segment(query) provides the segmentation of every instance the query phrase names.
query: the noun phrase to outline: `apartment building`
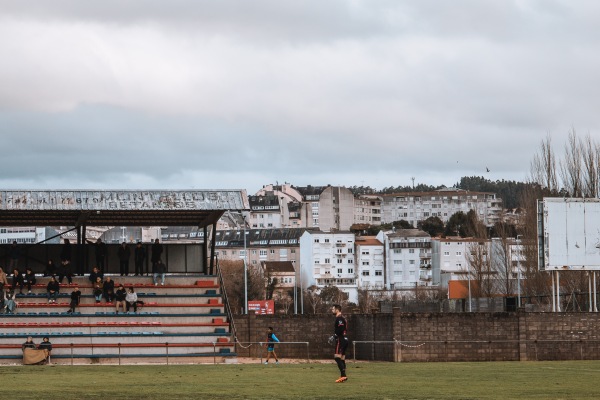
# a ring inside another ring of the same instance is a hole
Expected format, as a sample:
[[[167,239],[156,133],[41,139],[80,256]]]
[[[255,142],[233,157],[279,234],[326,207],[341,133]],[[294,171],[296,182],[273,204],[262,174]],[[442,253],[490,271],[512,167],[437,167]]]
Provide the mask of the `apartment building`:
[[[243,260],[245,255],[247,255],[246,261],[248,265],[258,268],[263,261],[290,261],[293,265],[297,265],[300,261],[300,254],[299,250],[300,242],[300,238],[307,229],[293,228],[282,228],[280,229],[246,229],[219,231],[216,232],[215,253],[221,260]]]
[[[357,285],[359,289],[385,289],[384,262],[384,245],[376,236],[360,236],[355,238],[355,262],[357,274]]]
[[[300,273],[303,288],[315,285],[320,288],[331,285],[337,287],[348,295],[348,300],[355,303],[358,301],[357,278],[354,260],[355,236],[352,232],[344,231],[328,232],[307,230],[300,238]]]
[[[55,229],[47,227],[2,227],[0,230],[0,244],[11,244],[15,241],[19,244],[31,244],[38,243],[58,234],[58,233]],[[60,238],[56,237],[46,243],[60,243]]]
[[[359,225],[381,225],[382,221],[382,197],[377,195],[357,195],[354,200],[354,224]]]
[[[282,185],[266,185],[257,192],[255,196],[249,196],[249,203],[251,210],[249,217],[249,223],[252,228],[266,229],[273,228],[305,228],[313,226],[313,221],[310,203],[303,202],[303,195],[291,185],[286,183]]]
[[[502,200],[496,197],[496,194],[488,192],[475,192],[452,188],[448,188],[430,192],[411,192],[382,195],[382,223],[389,223],[400,220],[405,220],[416,227],[418,223],[432,216],[438,216],[445,224],[452,215],[460,211],[466,213],[471,210],[475,211],[484,224],[491,226],[498,221],[502,210]]]
[[[445,238],[432,238],[432,252],[433,282],[440,285],[445,288],[450,280],[464,280],[468,279],[469,263],[469,257],[471,252],[475,252],[475,246],[484,246],[486,250],[480,251],[481,256],[486,256],[490,242],[486,239],[480,239],[453,237]]]
[[[392,290],[415,288],[417,286],[432,286],[432,264],[431,237],[426,232],[416,229],[398,229],[398,230],[387,232],[382,232],[378,235],[378,239],[383,242],[385,247],[386,281],[386,288]]]

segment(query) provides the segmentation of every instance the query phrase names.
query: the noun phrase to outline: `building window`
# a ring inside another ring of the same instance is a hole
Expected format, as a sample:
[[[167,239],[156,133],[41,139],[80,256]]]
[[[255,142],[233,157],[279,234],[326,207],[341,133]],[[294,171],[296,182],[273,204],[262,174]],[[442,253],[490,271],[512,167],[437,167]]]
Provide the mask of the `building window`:
[[[444,256],[449,256],[449,252],[447,251],[445,251],[444,254]]]
[[[275,250],[273,249],[271,249],[270,252],[270,254],[275,254]]]
[[[401,265],[402,264],[402,260],[395,260],[394,259],[393,264],[397,265]]]
[[[362,264],[363,266],[367,266],[370,265],[369,262],[370,261],[363,261]]]
[[[349,274],[352,274],[353,273],[353,269],[351,268],[349,268],[348,271]]]
[[[342,259],[337,259],[337,263],[340,264],[342,263]]]
[[[375,276],[382,276],[382,271],[380,270],[376,270],[375,272]]]
[[[370,271],[366,270],[364,271],[362,271],[362,276],[368,276],[370,275]]]
[[[329,258],[325,258],[324,262],[325,264],[329,264],[330,263],[330,259]]]
[[[457,251],[456,254],[457,256],[461,256],[462,254],[462,252],[461,251]]]
[[[260,250],[259,253],[260,256],[267,256],[267,251],[265,250]]]
[[[348,259],[348,264],[353,264],[353,259]]]
[[[314,243],[319,243],[320,241],[320,239],[319,238],[315,238],[314,241]]]
[[[337,271],[338,274],[342,274],[343,270],[340,268],[338,268]]]
[[[324,241],[325,243],[329,243],[330,239],[329,241],[329,238],[325,238]]]
[[[409,249],[409,253],[414,254],[415,250],[414,252],[414,249]]]

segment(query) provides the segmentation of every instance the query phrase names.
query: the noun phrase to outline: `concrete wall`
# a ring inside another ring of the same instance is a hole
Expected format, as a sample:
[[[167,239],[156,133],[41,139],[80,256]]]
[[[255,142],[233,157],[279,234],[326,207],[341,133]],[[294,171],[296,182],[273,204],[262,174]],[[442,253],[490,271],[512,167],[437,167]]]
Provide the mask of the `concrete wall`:
[[[588,313],[401,313],[396,310],[393,314],[358,314],[348,315],[350,347],[347,352],[348,358],[353,358],[355,350],[357,359],[368,360],[411,362],[424,361],[515,361],[600,359],[600,314]],[[332,358],[333,348],[326,343],[327,339],[333,332],[333,315],[314,315],[260,316],[234,316],[239,342],[258,342],[266,340],[266,328],[272,325],[278,337],[284,342],[309,342],[310,359],[321,359]],[[292,345],[282,344],[277,351],[279,356],[285,358],[307,358],[306,345]],[[239,346],[237,350],[239,356],[259,357],[262,351],[264,357],[264,347],[254,344],[246,349]],[[353,346],[352,342],[368,341],[376,343],[357,343]]]

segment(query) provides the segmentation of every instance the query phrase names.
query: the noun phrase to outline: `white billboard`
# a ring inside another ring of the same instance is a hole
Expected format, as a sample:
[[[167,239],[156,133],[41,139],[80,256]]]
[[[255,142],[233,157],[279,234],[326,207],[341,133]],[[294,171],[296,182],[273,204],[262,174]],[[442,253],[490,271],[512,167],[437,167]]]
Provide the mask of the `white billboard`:
[[[540,247],[544,251],[540,258],[540,269],[545,270],[600,270],[600,199],[550,198],[543,198],[542,209],[538,210],[539,218],[538,234]]]

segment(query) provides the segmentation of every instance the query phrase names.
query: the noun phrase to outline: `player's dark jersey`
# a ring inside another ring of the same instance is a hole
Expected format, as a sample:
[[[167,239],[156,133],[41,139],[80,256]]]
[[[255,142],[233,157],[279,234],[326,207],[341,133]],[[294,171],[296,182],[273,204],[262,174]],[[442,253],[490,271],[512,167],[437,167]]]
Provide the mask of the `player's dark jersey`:
[[[340,315],[336,317],[335,322],[334,332],[337,337],[342,337],[346,336],[347,328],[347,322],[345,318],[341,315]]]

